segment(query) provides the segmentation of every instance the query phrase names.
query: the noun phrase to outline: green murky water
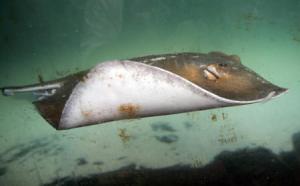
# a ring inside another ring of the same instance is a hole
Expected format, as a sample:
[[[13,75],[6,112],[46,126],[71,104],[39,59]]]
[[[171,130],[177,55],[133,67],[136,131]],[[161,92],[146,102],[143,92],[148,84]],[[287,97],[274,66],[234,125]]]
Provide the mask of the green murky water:
[[[38,114],[34,107],[26,97],[0,97],[0,185],[100,185],[100,183],[127,183],[133,185],[145,185],[153,183],[171,183],[175,185],[180,183],[175,174],[182,175],[181,183],[209,185],[259,184],[297,185],[296,176],[299,172],[300,92],[300,11],[300,0],[250,0],[246,1],[232,0],[52,0],[32,0],[22,1],[0,1],[0,86],[28,84],[38,82],[38,77],[42,76],[44,80],[55,79],[80,70],[87,69],[102,61],[114,59],[123,59],[152,54],[183,52],[202,52],[219,51],[240,56],[243,63],[274,83],[290,89],[288,93],[267,103],[181,114],[115,122],[64,131],[56,131]]]

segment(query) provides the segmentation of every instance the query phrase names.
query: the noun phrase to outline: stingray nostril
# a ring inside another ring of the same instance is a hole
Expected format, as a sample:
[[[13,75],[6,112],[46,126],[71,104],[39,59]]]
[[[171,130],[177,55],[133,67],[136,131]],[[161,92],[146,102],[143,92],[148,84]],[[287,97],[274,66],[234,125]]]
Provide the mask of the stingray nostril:
[[[229,66],[225,63],[219,63],[218,66],[222,67],[226,67]]]

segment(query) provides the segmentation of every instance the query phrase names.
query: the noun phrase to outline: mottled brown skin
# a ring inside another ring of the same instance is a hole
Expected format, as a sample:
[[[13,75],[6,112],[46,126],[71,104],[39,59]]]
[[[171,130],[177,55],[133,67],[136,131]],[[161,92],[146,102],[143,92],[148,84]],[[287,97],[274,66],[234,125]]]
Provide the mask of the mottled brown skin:
[[[192,82],[206,90],[224,98],[241,101],[249,101],[263,98],[267,96],[270,92],[275,91],[279,93],[286,90],[272,84],[253,71],[241,64],[240,58],[235,55],[229,55],[219,52],[212,52],[207,54],[195,53],[186,53],[172,54],[148,56],[130,59],[134,61],[140,61],[166,70],[174,73]],[[206,78],[204,72],[207,66],[213,66],[223,76],[214,80]],[[160,58],[161,57],[166,57],[164,59],[152,61],[150,59]]]

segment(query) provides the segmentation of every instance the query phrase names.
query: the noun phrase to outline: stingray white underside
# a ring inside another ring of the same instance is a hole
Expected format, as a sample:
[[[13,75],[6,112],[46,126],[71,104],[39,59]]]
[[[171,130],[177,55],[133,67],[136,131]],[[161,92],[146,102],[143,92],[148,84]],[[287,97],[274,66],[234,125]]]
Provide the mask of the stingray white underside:
[[[187,80],[175,74],[160,68],[145,64],[132,61],[110,61],[99,64],[90,70],[84,81],[78,83],[67,101],[62,113],[59,125],[60,129],[74,128],[75,127],[131,117],[140,117],[170,114],[220,107],[253,103],[262,101],[272,97],[272,92],[266,98],[250,101],[239,101],[223,98],[210,92]]]

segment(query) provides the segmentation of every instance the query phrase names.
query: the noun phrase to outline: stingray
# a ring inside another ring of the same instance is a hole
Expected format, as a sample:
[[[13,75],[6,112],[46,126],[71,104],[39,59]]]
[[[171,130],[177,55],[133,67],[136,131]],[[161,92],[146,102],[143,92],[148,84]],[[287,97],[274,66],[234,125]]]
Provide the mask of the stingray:
[[[287,89],[274,85],[253,71],[242,64],[240,58],[236,55],[229,55],[219,52],[211,52],[207,54],[197,53],[182,53],[155,55],[134,58],[127,60],[113,60],[100,63],[91,69],[72,74],[63,78],[51,81],[26,86],[6,87],[1,88],[3,95],[10,96],[22,92],[31,92],[38,96],[33,103],[41,115],[55,128],[60,130],[97,124],[115,120],[129,119],[172,114],[216,108],[249,104],[267,101],[278,96],[287,91]]]

